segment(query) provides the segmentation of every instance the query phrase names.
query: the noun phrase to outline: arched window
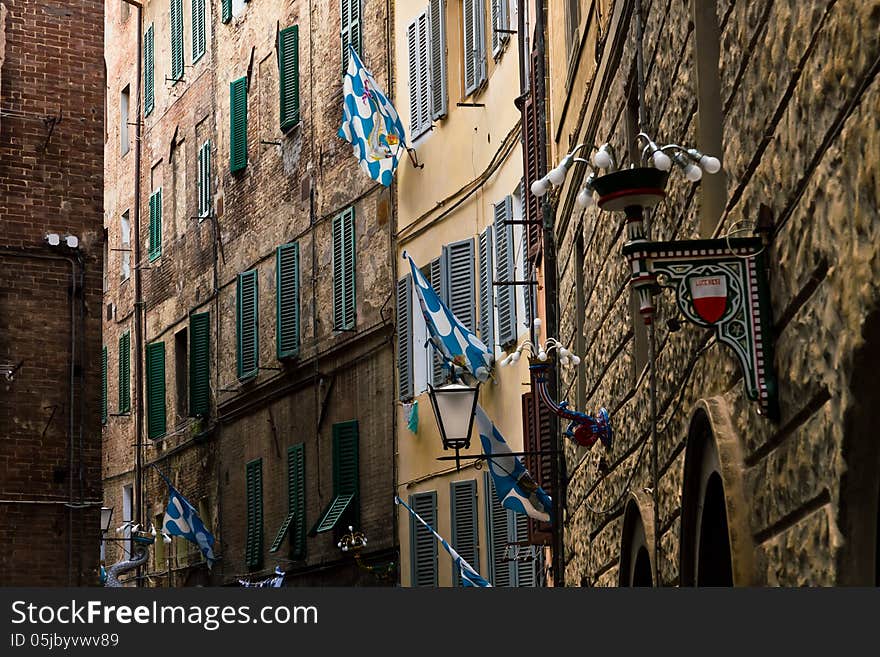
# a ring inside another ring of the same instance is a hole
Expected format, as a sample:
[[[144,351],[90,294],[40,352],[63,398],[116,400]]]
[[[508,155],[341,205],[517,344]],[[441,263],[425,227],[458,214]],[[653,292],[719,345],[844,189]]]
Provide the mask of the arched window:
[[[647,531],[640,506],[634,497],[628,503],[624,514],[619,575],[619,585],[623,587],[650,587],[654,585],[653,569],[651,562],[651,546],[649,542],[649,535],[653,541],[653,521],[649,517],[648,522],[649,527]],[[646,506],[646,514],[650,512]]]

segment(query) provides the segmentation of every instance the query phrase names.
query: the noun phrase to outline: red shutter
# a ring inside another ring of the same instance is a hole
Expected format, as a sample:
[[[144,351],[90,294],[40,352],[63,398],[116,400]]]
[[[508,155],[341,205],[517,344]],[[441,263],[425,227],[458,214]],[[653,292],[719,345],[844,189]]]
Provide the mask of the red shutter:
[[[525,458],[525,465],[536,482],[553,498],[552,474],[552,463],[554,446],[550,429],[550,412],[534,393],[523,393],[522,398],[522,412],[526,451],[530,453]],[[552,537],[552,524],[529,519],[529,544],[550,544]],[[554,498],[554,504],[559,503]]]

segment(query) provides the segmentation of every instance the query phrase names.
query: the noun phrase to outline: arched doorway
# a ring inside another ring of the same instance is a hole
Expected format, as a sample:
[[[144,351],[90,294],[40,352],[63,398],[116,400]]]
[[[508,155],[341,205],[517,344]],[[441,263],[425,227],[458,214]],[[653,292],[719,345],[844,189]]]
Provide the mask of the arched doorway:
[[[634,493],[625,509],[621,544],[619,576],[619,585],[623,587],[654,587],[654,577],[651,556],[654,532],[653,525],[653,517],[650,509],[649,500],[642,500]]]

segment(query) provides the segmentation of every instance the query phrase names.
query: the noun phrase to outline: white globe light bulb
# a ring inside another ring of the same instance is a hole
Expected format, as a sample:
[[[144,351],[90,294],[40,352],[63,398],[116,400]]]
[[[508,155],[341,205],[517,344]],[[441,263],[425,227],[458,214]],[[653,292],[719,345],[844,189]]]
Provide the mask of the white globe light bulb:
[[[548,192],[550,185],[549,180],[542,178],[537,180],[532,184],[530,188],[533,195],[537,197],[541,197]]]
[[[562,356],[564,357],[560,357],[559,361],[561,366],[565,367],[568,366],[569,362],[569,358]]]
[[[572,362],[574,366],[576,366],[580,364],[581,360],[577,355],[572,355]]]
[[[563,165],[565,164],[561,164],[550,171],[547,175],[547,177],[552,184],[556,186],[560,186],[564,183],[567,172],[567,168]]]
[[[560,356],[564,358],[569,356],[570,352],[564,347],[560,347],[559,352]]]
[[[592,162],[595,167],[602,169],[607,169],[611,167],[612,163],[612,159],[610,155],[607,151],[601,149],[593,155]]]
[[[586,208],[590,207],[594,205],[594,201],[591,190],[587,187],[581,189],[576,198],[576,204],[581,208]]]
[[[684,169],[684,172],[687,179],[692,182],[696,182],[700,180],[702,176],[702,171],[699,167],[692,164],[688,164]]]
[[[658,150],[653,153],[653,158],[654,166],[658,169],[664,171],[670,171],[672,164],[671,158],[663,152]]]
[[[521,355],[519,351],[517,351],[511,356],[511,360],[513,363],[517,363],[520,359]]]
[[[546,352],[542,350],[538,354],[538,360],[542,362],[544,362],[547,360],[547,356]]]
[[[704,156],[700,158],[700,165],[707,173],[712,174],[719,172],[721,168],[721,164],[719,159],[713,156],[704,155]]]
[[[536,329],[540,329],[542,322],[541,318],[537,317],[533,320],[533,325]]]

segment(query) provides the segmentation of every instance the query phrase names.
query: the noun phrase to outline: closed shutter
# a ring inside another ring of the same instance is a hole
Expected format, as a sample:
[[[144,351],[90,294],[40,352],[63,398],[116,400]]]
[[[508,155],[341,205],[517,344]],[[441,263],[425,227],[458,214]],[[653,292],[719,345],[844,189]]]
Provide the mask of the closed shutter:
[[[345,71],[348,61],[348,46],[350,42],[359,56],[363,57],[362,43],[361,38],[362,34],[361,23],[361,0],[341,0],[341,39],[342,67]]]
[[[210,312],[191,315],[189,333],[190,337],[189,364],[190,389],[189,394],[189,416],[206,416],[210,410]]]
[[[351,207],[336,216],[333,221],[333,274],[334,296],[334,330],[350,330],[355,327],[356,319],[356,285],[355,270],[356,264],[355,209]]]
[[[170,15],[171,59],[171,78],[176,81],[183,77],[184,67],[184,61],[183,18],[183,0],[171,0]]]
[[[507,283],[515,281],[515,255],[513,239],[513,227],[506,222],[512,218],[512,198],[508,196],[494,206],[495,260],[495,281]],[[515,289],[514,285],[498,285],[495,291],[498,314],[498,342],[502,346],[515,342],[517,337],[516,316]]]
[[[468,96],[475,92],[485,80],[486,74],[486,56],[484,32],[484,22],[485,14],[483,0],[463,0],[464,10],[463,40],[464,44],[465,95]]]
[[[255,570],[261,568],[263,557],[263,501],[262,478],[262,459],[257,459],[246,463],[246,499],[247,521],[245,555],[246,564],[249,570]]]
[[[299,122],[300,116],[299,63],[298,54],[298,26],[294,25],[281,31],[279,35],[279,44],[280,112],[280,124],[282,130],[288,130]]]
[[[423,12],[407,27],[407,40],[409,67],[410,110],[411,118],[411,137],[415,139],[429,130],[431,126],[431,97],[430,62],[428,41],[430,29],[427,12]]]
[[[474,239],[469,239],[447,245],[444,250],[446,262],[446,271],[449,308],[459,321],[471,332],[476,332],[475,284],[474,277]]]
[[[552,477],[552,465],[554,442],[550,433],[550,411],[534,393],[524,393],[522,397],[522,413],[526,446],[525,464],[536,483],[552,498],[553,494]],[[549,544],[552,538],[552,529],[551,524],[530,519],[528,534],[530,544]]]
[[[294,357],[298,355],[300,340],[299,247],[298,243],[290,243],[278,247],[276,257],[276,352],[279,359]]]
[[[164,435],[166,431],[165,380],[165,342],[156,342],[146,345],[147,402],[147,420],[148,438],[156,439]]]
[[[476,570],[479,569],[478,548],[476,480],[471,480],[452,482],[450,486],[451,503],[452,545],[462,558]],[[461,586],[460,570],[454,563],[453,568],[453,586]]]
[[[192,0],[192,47],[193,49],[192,58],[193,63],[199,60],[205,52],[206,44],[205,17],[205,4],[206,0]]]
[[[484,476],[484,487],[486,499],[487,535],[489,575],[489,581],[496,587],[509,586],[513,584],[514,573],[513,564],[506,559],[506,552],[509,541],[509,517],[510,511],[502,506],[495,489],[494,481],[490,473],[486,472]]]
[[[301,443],[288,448],[288,511],[292,518],[290,529],[290,557],[294,559],[304,559],[306,546],[305,465],[305,445]]]
[[[536,84],[532,84],[528,96],[523,104],[521,121],[523,128],[523,142],[524,196],[525,218],[528,222],[528,256],[533,261],[542,248],[542,232],[543,218],[540,199],[531,193],[531,185],[541,177],[541,157],[539,133],[539,124],[536,95]],[[536,54],[530,57],[530,79],[535,81],[536,69]]]
[[[436,120],[448,114],[447,88],[446,41],[446,0],[430,0],[429,8],[430,12],[430,31],[429,48],[430,70],[431,106],[431,118]]]
[[[211,140],[206,140],[199,149],[198,154],[198,174],[197,178],[198,196],[198,208],[200,220],[205,217],[210,216],[212,207],[211,172]]]
[[[231,21],[232,15],[232,0],[221,0],[221,23],[227,23]]]
[[[500,54],[504,44],[508,41],[509,35],[505,33],[499,33],[499,30],[509,30],[508,4],[509,0],[491,0],[492,36],[492,44],[493,56]]]
[[[527,281],[531,281],[534,279],[531,262],[529,258],[529,226],[523,225],[521,233],[521,241],[520,250],[521,254],[523,271],[522,280]],[[521,286],[524,302],[525,315],[524,324],[526,330],[530,328],[534,319],[534,310],[533,306],[535,289],[532,285]],[[519,190],[520,209],[522,214],[524,210],[522,203],[525,198],[524,181],[521,179]]]
[[[148,254],[149,261],[155,260],[161,256],[162,252],[162,188],[159,188],[151,194],[149,198],[150,220],[149,234],[150,240]]]
[[[259,367],[258,324],[258,281],[256,269],[239,274],[238,278],[237,301],[237,348],[238,378],[243,379],[252,377],[257,375]]]
[[[430,262],[429,267],[429,282],[435,292],[444,303],[448,303],[447,289],[444,276],[445,266],[444,267],[445,258],[439,258]],[[435,348],[430,343],[428,348],[431,360],[431,382],[433,386],[438,386],[444,383],[444,371],[443,360]]]
[[[358,472],[358,420],[333,424],[333,471],[334,495],[353,495],[357,496],[359,487]]]
[[[154,51],[154,28],[152,23],[144,33],[144,105],[144,116],[146,117],[153,111],[155,103],[154,84]]]
[[[412,274],[408,274],[397,282],[397,353],[399,380],[399,399],[409,399],[414,395],[413,348],[413,321]]]
[[[437,544],[435,536],[420,522],[410,514],[411,573],[411,587],[437,587],[438,581]],[[412,494],[409,499],[409,506],[432,527],[436,528],[437,515],[436,492]]]
[[[119,397],[119,413],[129,413],[131,409],[130,374],[130,332],[127,331],[120,336],[119,343],[119,375],[118,379]]]
[[[489,227],[479,236],[479,332],[481,339],[492,352],[495,340],[494,333],[494,300],[493,271],[493,234],[492,227]]]
[[[515,585],[519,587],[535,587],[540,585],[539,577],[542,561],[542,552],[539,548],[535,553],[533,559],[516,561],[513,565],[516,578]],[[511,541],[523,546],[529,541],[529,518],[524,514],[514,513],[508,510],[509,518],[509,528],[511,532]]]
[[[102,346],[102,385],[101,418],[102,425],[107,423],[108,415],[108,351],[106,346]]]
[[[247,77],[242,77],[230,83],[230,170],[234,172],[243,170],[247,165]]]

